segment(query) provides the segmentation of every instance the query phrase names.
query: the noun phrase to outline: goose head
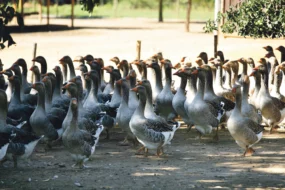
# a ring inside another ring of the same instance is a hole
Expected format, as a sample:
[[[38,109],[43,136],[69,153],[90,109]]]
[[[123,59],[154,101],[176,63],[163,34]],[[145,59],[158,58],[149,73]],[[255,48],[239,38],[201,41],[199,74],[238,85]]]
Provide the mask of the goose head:
[[[268,52],[273,52],[273,50],[272,46],[266,45],[268,46],[264,46],[263,49],[264,49]]]
[[[86,61],[86,63],[92,62],[94,59],[94,57],[92,55],[88,54],[82,58]]]
[[[120,59],[119,58],[115,56],[116,57],[114,57],[109,60],[115,63],[115,65],[118,65],[120,63]]]
[[[63,57],[59,60],[60,64],[65,65],[65,64],[69,64],[73,63],[71,58],[69,56],[65,56]]]
[[[208,56],[206,52],[202,52],[198,55],[197,59],[198,58],[202,59],[203,63],[204,64],[208,64]]]
[[[73,98],[73,97],[77,97],[78,89],[78,88],[76,84],[72,82],[69,82],[64,86],[61,88],[67,90],[67,91],[69,95],[69,96]]]
[[[73,62],[78,62],[82,64],[84,64],[84,57],[82,56],[76,56],[73,60]]]
[[[26,61],[24,59],[20,58],[13,64],[16,64],[22,67],[26,67],[25,68],[27,67]]]
[[[106,70],[107,73],[113,73],[111,72],[115,69],[114,68],[113,66],[105,66],[107,67],[103,67],[102,70]]]

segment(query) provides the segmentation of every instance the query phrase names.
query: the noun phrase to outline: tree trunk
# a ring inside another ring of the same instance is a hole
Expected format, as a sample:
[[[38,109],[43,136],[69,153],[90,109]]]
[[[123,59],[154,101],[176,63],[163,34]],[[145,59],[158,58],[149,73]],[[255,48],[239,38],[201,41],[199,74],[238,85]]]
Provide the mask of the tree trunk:
[[[159,22],[163,22],[163,0],[159,0]]]
[[[187,9],[186,15],[186,19],[185,28],[186,32],[189,32],[190,30],[190,16],[192,4],[192,0],[188,0]]]
[[[118,0],[113,0],[113,5],[114,17],[117,17],[117,12],[118,4]]]

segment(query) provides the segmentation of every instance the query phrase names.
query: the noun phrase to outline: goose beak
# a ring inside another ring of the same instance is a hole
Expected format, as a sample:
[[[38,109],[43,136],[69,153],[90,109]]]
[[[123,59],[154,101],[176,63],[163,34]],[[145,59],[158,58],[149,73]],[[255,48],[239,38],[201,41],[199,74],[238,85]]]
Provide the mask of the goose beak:
[[[165,64],[165,60],[163,59],[164,60],[160,60],[161,65],[162,64]]]
[[[0,70],[0,74],[4,74],[6,71],[7,70],[2,70],[1,72]]]
[[[42,80],[42,82],[46,82],[47,80],[47,78],[45,76]]]
[[[33,71],[33,67],[32,68],[31,66],[30,71]]]
[[[254,76],[257,70],[253,70],[251,74],[249,75],[250,77]]]
[[[178,75],[180,72],[180,70],[176,71],[178,72],[173,73],[173,75]]]
[[[191,72],[193,73],[190,73],[195,75],[198,74],[198,69],[200,68],[197,69]]]
[[[280,47],[278,47],[276,48],[274,49],[280,51]]]
[[[211,58],[207,61],[212,62],[216,59],[212,57],[213,58]]]
[[[265,47],[261,47],[266,50],[267,48],[267,46],[263,46]]]
[[[115,84],[122,85],[122,80],[121,79],[115,82],[117,83]]]
[[[33,60],[32,58],[32,62],[36,62],[36,61],[35,57]]]
[[[9,81],[13,81],[14,80],[14,76],[12,76],[8,78]]]
[[[130,80],[130,75],[128,75],[124,78],[126,78],[126,80]]]
[[[138,92],[138,88],[136,87],[134,88],[132,88],[131,91]]]
[[[236,88],[232,88],[232,93],[236,93]]]
[[[137,85],[142,85],[142,81],[138,80],[136,84]]]

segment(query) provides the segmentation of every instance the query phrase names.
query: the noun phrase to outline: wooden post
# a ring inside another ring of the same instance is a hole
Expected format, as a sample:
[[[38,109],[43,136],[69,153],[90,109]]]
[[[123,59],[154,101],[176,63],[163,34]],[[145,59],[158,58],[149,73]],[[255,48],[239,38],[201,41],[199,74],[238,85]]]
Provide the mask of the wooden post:
[[[188,32],[190,31],[190,17],[192,4],[192,0],[188,0],[187,9],[186,16],[185,31]]]
[[[47,24],[48,28],[49,26],[50,22],[49,24],[50,16],[50,0],[47,0]]]
[[[39,13],[38,18],[41,24],[42,20],[42,0],[38,0],[38,5],[39,3],[38,7],[38,11]]]
[[[114,17],[117,17],[117,12],[118,4],[118,0],[113,0],[113,5]]]
[[[24,14],[24,5],[23,7],[24,3],[24,0],[19,0],[19,1],[21,8],[21,14],[22,18]]]
[[[163,22],[163,0],[159,0],[159,22]]]
[[[218,47],[218,43],[219,39],[218,40],[219,28],[219,23],[217,22],[218,14],[221,8],[221,0],[215,0],[215,16],[214,14],[215,25],[217,28],[217,30],[214,30],[214,55],[216,56],[217,51]]]
[[[71,10],[71,28],[74,28],[74,0],[71,0],[71,7],[72,5]]]
[[[37,47],[37,43],[35,43],[34,46],[33,59],[34,60],[36,57]],[[31,79],[31,83],[35,82],[34,81],[34,74],[32,71]],[[33,61],[32,65],[33,67],[35,65],[35,61]]]
[[[136,44],[137,57],[135,58],[138,60],[140,60],[141,54],[141,42],[139,39]]]

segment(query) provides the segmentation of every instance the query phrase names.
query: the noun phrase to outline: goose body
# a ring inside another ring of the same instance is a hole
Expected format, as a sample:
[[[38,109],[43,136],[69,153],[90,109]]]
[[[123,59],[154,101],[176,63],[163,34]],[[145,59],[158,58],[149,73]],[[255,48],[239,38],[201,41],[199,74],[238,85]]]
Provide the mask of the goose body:
[[[172,125],[168,124],[165,122],[161,122],[145,118],[144,113],[145,106],[146,102],[146,92],[144,87],[142,86],[136,86],[138,87],[131,89],[134,91],[139,93],[140,101],[139,105],[133,115],[130,121],[130,126],[131,130],[138,140],[145,148],[150,149],[156,149],[158,156],[161,152],[164,145],[169,144],[173,137],[176,130],[180,127],[179,123],[176,123]]]
[[[244,156],[248,156],[246,155],[252,155],[253,151],[252,146],[260,141],[262,137],[263,131],[263,127],[249,117],[243,115],[242,112],[242,108],[241,91],[240,86],[235,86],[233,90],[236,91],[236,104],[232,114],[231,115],[227,122],[227,124],[229,131],[231,135],[235,140],[238,145],[245,150]]]
[[[78,127],[78,106],[76,98],[72,98],[70,105],[70,108],[72,113],[72,117],[71,121],[67,124],[67,127],[63,134],[62,138],[63,142],[64,145],[71,154],[74,159],[75,159],[76,163],[75,165],[79,167],[79,168],[83,168],[84,166],[84,162],[86,162],[93,153],[94,155],[96,144],[97,144],[99,140],[99,136],[102,131],[104,127],[99,125],[94,136],[90,133],[84,130],[80,130]]]

